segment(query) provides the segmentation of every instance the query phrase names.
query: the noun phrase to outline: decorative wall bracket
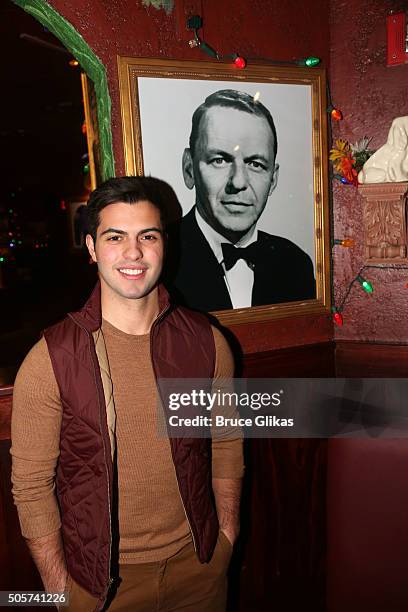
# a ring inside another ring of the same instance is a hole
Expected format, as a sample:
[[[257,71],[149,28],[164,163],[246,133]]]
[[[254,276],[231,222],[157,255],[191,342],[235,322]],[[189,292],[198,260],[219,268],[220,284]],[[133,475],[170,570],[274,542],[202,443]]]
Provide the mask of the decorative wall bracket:
[[[364,256],[366,263],[408,263],[407,211],[408,182],[399,182],[397,183],[376,183],[359,185],[359,191],[363,198],[364,204],[363,220],[364,224]]]

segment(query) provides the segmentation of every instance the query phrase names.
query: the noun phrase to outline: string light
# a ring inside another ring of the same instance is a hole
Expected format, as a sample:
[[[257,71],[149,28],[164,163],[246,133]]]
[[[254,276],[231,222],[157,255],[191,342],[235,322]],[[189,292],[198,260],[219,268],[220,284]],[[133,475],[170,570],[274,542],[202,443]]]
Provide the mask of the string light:
[[[237,68],[242,69],[244,69],[246,66],[246,60],[242,57],[237,54],[235,54],[235,59],[234,57],[233,62]]]
[[[341,111],[333,106],[334,105],[330,105],[328,109],[328,111],[333,119],[337,121],[338,121],[342,120],[343,116]]]
[[[218,52],[216,51],[206,43],[205,42],[200,40],[198,45],[197,46],[209,56],[216,59],[220,59]]]
[[[348,238],[344,238],[346,239],[335,239],[334,242],[335,245],[339,245],[348,248],[353,247],[355,246],[355,242],[354,239]]]
[[[328,105],[327,110],[333,120],[338,121],[342,120],[343,119],[343,115],[340,109],[336,108],[332,101],[330,88],[329,83],[327,80],[326,87]]]
[[[69,62],[69,64],[71,67],[75,67],[79,66],[79,62],[75,59],[71,59]]]
[[[368,293],[372,293],[373,291],[373,287],[371,283],[364,278],[359,274],[358,274],[356,278],[356,279],[360,284],[364,290]]]
[[[333,321],[338,325],[343,325],[343,319],[342,314],[346,302],[350,294],[355,283],[358,282],[366,293],[372,294],[374,290],[372,283],[365,278],[362,274],[365,269],[377,269],[382,270],[386,269],[395,270],[401,270],[408,271],[408,266],[404,265],[364,265],[359,271],[349,284],[346,292],[339,306],[333,306],[332,310],[333,316]],[[408,282],[404,285],[408,290]],[[335,316],[336,313],[342,316],[340,317]]]
[[[332,311],[333,315],[332,317],[334,322],[339,326],[343,326],[343,317],[341,313],[335,308],[337,307],[332,307]]]
[[[188,41],[189,48],[198,48],[200,49],[209,56],[216,60],[231,59],[234,65],[239,69],[243,69],[246,67],[248,59],[255,61],[262,61],[271,64],[293,65],[309,67],[311,68],[319,65],[321,61],[319,57],[311,56],[305,58],[290,60],[275,60],[271,58],[257,57],[246,58],[246,59],[237,53],[224,55],[221,54],[199,37],[198,30],[202,28],[203,21],[200,15],[195,15],[187,19],[187,28],[194,31],[194,38]]]
[[[312,56],[307,58],[304,61],[304,65],[308,67],[314,67],[320,64],[321,61],[320,58],[319,58]]]

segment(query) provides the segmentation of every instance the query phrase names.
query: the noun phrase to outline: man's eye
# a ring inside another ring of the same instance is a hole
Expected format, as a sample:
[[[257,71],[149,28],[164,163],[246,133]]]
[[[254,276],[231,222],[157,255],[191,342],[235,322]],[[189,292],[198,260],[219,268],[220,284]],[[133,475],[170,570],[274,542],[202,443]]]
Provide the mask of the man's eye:
[[[227,164],[227,161],[222,157],[218,157],[210,160],[210,164],[214,166],[221,167],[222,167]]]
[[[260,171],[261,170],[266,170],[266,168],[265,164],[255,160],[251,160],[248,165],[253,169],[256,170]]]
[[[144,234],[141,236],[141,240],[148,241],[153,241],[157,240],[157,236],[154,234]]]
[[[110,236],[106,239],[109,241],[118,241],[122,238],[120,236],[114,235],[115,236]]]

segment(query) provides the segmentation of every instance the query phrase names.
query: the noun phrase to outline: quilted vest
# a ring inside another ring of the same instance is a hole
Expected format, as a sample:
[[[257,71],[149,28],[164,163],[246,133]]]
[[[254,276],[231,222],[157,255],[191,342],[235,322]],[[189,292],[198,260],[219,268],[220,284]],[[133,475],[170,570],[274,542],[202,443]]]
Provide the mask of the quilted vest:
[[[100,601],[96,610],[101,610],[115,576],[113,558],[117,558],[114,529],[115,518],[114,472],[115,434],[114,402],[107,358],[101,331],[100,287],[99,282],[82,310],[69,314],[64,320],[49,328],[44,333],[59,390],[63,411],[60,441],[60,454],[56,475],[56,492],[60,507],[64,548],[68,572],[75,581]],[[215,364],[215,348],[211,327],[204,315],[179,307],[171,307],[165,288],[159,287],[160,314],[151,328],[151,357],[156,378],[213,378]],[[202,563],[210,560],[217,540],[218,524],[211,484],[211,443],[210,439],[170,438],[171,451],[180,493],[190,528],[197,556]]]

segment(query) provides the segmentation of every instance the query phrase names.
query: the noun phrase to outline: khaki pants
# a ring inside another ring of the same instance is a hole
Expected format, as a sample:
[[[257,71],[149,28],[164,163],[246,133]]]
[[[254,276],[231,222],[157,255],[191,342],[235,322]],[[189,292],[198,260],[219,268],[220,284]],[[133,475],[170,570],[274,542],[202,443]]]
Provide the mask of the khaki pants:
[[[198,560],[191,542],[171,557],[162,561],[143,564],[120,565],[120,582],[114,599],[107,609],[111,612],[178,612],[225,612],[227,587],[226,574],[232,552],[232,546],[224,534],[220,532],[212,560],[207,564],[201,564]],[[61,609],[67,612],[93,612],[98,601],[71,579],[69,590],[69,606]]]

